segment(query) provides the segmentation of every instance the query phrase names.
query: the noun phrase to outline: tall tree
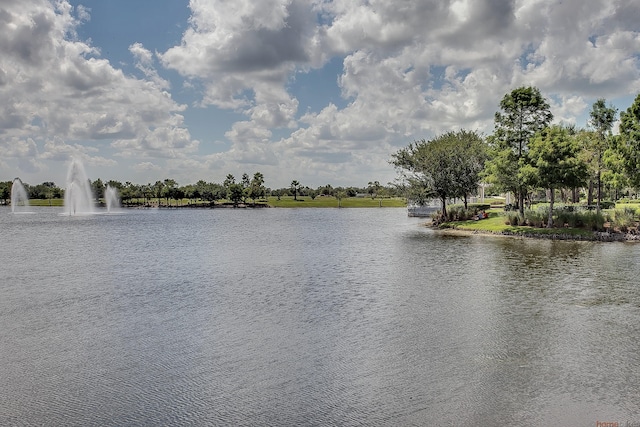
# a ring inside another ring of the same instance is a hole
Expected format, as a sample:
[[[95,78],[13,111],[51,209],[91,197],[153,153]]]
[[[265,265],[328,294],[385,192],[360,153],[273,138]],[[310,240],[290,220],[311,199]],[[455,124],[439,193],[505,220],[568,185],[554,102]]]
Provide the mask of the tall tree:
[[[173,179],[166,178],[163,183],[162,193],[166,201],[167,206],[171,206],[170,205],[169,199],[172,198],[177,200],[176,196],[178,188],[178,183]]]
[[[553,210],[555,199],[555,190],[562,188],[573,188],[583,184],[587,176],[587,165],[578,158],[580,147],[575,137],[564,127],[556,125],[543,130],[534,137],[530,142],[529,156],[530,160],[527,165],[523,167],[522,175],[530,175],[529,182],[536,182],[540,187],[548,189],[550,193],[550,203],[547,227],[551,228],[553,224]]]
[[[254,205],[257,198],[264,197],[266,190],[264,186],[264,175],[260,172],[256,172],[253,177],[250,184],[249,197],[253,199]]]
[[[423,140],[415,142],[393,154],[391,162],[401,172],[403,180],[410,189],[410,194],[419,194],[421,200],[436,198],[441,201],[441,211],[443,218],[447,215],[446,204],[447,198],[458,197],[463,197],[470,192],[471,182],[476,189],[480,179],[479,175],[484,158],[484,141],[476,133],[462,130],[457,132],[449,132],[428,141]],[[477,166],[471,167],[472,163]]]
[[[92,192],[97,201],[104,196],[104,192],[105,186],[103,182],[99,177],[98,179],[92,182],[91,181],[91,186]]]
[[[611,130],[617,114],[617,109],[610,105],[608,108],[604,98],[600,98],[593,104],[590,116],[589,124],[594,128],[595,132],[594,146],[596,169],[597,195],[597,211],[600,212],[600,204],[602,197],[602,176],[604,165],[604,153],[609,147],[609,141],[611,138]]]
[[[529,141],[538,132],[547,127],[553,118],[549,104],[536,87],[520,87],[505,95],[500,103],[500,110],[494,114],[495,129],[490,141],[493,152],[492,159],[490,163],[490,171],[496,184],[506,190],[514,193],[517,197],[520,214],[524,216],[524,199],[529,187],[522,170],[526,165]]]
[[[615,195],[613,199],[617,200],[619,193],[625,189],[630,183],[624,168],[625,158],[620,147],[622,143],[622,138],[618,135],[610,137],[610,142],[603,155],[604,169],[602,175],[602,183],[615,191]]]
[[[243,186],[239,183],[231,183],[228,189],[228,193],[227,197],[233,202],[234,206],[238,206],[238,205],[243,199],[245,195]]]
[[[627,110],[621,113],[619,131],[622,140],[620,148],[625,158],[625,168],[632,185],[636,187],[640,187],[640,94],[638,94],[633,103]]]
[[[294,196],[294,200],[298,200],[297,199],[298,188],[300,187],[300,183],[296,180],[293,180],[290,185],[291,189],[293,192]]]
[[[455,154],[459,163],[459,167],[462,172],[458,179],[459,191],[460,197],[463,197],[465,209],[467,209],[468,194],[469,195],[477,192],[480,180],[480,175],[484,169],[485,163],[487,159],[487,150],[486,143],[477,133],[463,130],[462,130],[455,136],[459,141]]]
[[[158,207],[160,207],[160,201],[162,197],[163,193],[164,183],[161,181],[156,181],[154,185],[153,183],[152,190],[154,195],[156,196],[158,204]]]

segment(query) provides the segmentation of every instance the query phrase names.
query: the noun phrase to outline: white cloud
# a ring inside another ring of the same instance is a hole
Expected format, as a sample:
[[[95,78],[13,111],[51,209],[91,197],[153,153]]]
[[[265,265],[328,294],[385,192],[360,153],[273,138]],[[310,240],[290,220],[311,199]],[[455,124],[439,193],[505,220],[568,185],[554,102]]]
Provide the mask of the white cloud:
[[[134,166],[134,169],[138,171],[142,171],[146,172],[147,171],[161,171],[162,167],[153,163],[149,162],[140,162]]]
[[[160,77],[153,64],[154,57],[151,51],[147,50],[141,43],[134,43],[129,48],[129,50],[136,60],[136,68],[143,72],[147,79],[154,83],[157,88],[161,90],[166,90],[170,89],[170,85],[168,81]]]
[[[76,27],[89,19],[89,10],[81,6],[74,11],[67,1],[26,0],[18,2],[4,2],[0,7],[0,60],[0,97],[3,101],[0,107],[0,148],[14,146],[16,139],[29,138],[42,142],[34,152],[22,153],[5,149],[15,157],[26,156],[30,158],[61,159],[60,153],[69,151],[44,141],[51,138],[72,141],[77,148],[90,141],[116,138],[129,141],[132,145],[155,137],[159,129],[169,127],[163,138],[166,151],[179,150],[194,144],[186,141],[188,130],[170,125],[185,107],[176,103],[167,91],[168,85],[153,68],[150,55],[140,44],[134,44],[131,49],[147,79],[141,80],[124,74],[106,59],[102,59],[98,49],[77,38]]]
[[[581,124],[595,98],[626,99],[640,91],[640,10],[634,0],[555,1],[549,0],[357,0],[353,1],[287,0],[250,1],[190,0],[191,17],[178,45],[156,53],[132,39],[128,44],[139,78],[133,77],[114,67],[90,42],[78,39],[76,29],[90,18],[90,9],[73,9],[65,0],[5,0],[0,8],[0,136],[0,154],[40,161],[61,158],[76,149],[97,160],[106,146],[120,159],[136,159],[138,171],[175,173],[195,181],[208,172],[217,176],[261,169],[274,186],[287,184],[293,177],[305,183],[347,185],[370,180],[389,181],[395,175],[387,160],[399,146],[452,129],[464,128],[489,133],[502,96],[520,85],[536,85],[550,101],[557,121]],[[203,148],[214,144],[197,141],[188,127],[190,110],[173,99],[167,71],[183,77],[182,87],[199,97],[193,104],[233,111],[236,121],[217,133],[224,134],[226,151],[203,154]],[[322,88],[310,92],[321,98],[311,109],[295,91],[294,76],[323,68],[329,61],[343,65],[333,80],[343,99],[323,99]],[[90,151],[103,141],[100,152]]]

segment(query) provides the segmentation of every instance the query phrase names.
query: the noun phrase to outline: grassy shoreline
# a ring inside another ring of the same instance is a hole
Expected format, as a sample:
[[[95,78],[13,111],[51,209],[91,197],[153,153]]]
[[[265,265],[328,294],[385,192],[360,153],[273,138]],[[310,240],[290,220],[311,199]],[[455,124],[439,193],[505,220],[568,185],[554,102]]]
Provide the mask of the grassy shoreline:
[[[587,229],[566,227],[562,228],[540,228],[528,226],[514,226],[506,224],[504,215],[496,209],[493,209],[488,212],[488,218],[480,220],[469,220],[443,223],[434,228],[443,231],[451,231],[469,234],[481,234],[558,240],[607,241],[605,242],[618,241],[640,241],[640,236],[636,234],[607,231],[592,231]]]
[[[326,196],[319,196],[314,199],[304,196],[298,196],[296,201],[292,196],[283,196],[279,198],[270,196],[265,200],[258,200],[254,207],[295,208],[375,208],[381,207],[384,208],[390,207],[395,208],[407,207],[406,199],[402,198],[385,198],[381,199],[377,198],[373,199],[369,197],[353,197],[338,199],[334,197]],[[169,206],[165,199],[161,199],[161,207],[182,208],[211,208],[210,203],[205,201],[198,201],[195,203],[187,199],[179,200],[169,200]],[[64,203],[63,199],[32,199],[28,201],[32,207],[47,206],[61,207]],[[212,208],[220,208],[228,206],[229,201],[223,200],[215,203]],[[136,200],[137,204],[129,207],[145,207],[144,201],[140,200]],[[150,199],[149,206],[157,207],[158,203],[157,199]],[[247,203],[246,207],[252,207],[252,203]]]

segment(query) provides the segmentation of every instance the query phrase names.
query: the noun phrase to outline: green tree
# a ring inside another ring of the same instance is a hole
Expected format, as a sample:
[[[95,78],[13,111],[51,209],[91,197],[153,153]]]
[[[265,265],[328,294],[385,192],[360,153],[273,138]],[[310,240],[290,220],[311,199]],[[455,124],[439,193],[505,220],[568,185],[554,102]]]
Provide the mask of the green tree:
[[[609,148],[611,136],[611,130],[617,114],[617,109],[610,105],[608,108],[604,98],[599,98],[593,105],[591,110],[589,124],[595,129],[595,138],[591,139],[593,143],[592,149],[594,153],[594,157],[596,172],[597,194],[597,211],[600,212],[600,204],[602,197],[602,175],[604,167],[604,153]]]
[[[232,186],[236,185],[236,183],[234,175],[230,174],[228,174],[225,179],[223,183],[224,188],[226,189],[226,195],[225,197],[230,200],[231,200],[231,190]],[[242,186],[239,187],[242,188]]]
[[[614,201],[618,199],[618,195],[622,190],[630,184],[624,168],[625,158],[622,153],[621,147],[622,139],[619,134],[610,138],[609,146],[603,154],[604,169],[602,175],[602,183],[615,191]]]
[[[369,181],[368,183],[367,192],[371,197],[373,199],[377,196],[380,191],[381,187],[379,181]]]
[[[242,202],[246,204],[246,199],[250,197],[251,188],[251,181],[249,176],[247,173],[243,173],[242,177],[241,178],[241,183],[243,190],[243,195]]]
[[[128,203],[135,197],[139,197],[140,192],[139,190],[139,186],[135,185],[129,181],[126,181],[120,191],[120,195],[123,203]]]
[[[207,183],[201,179],[196,185],[197,191],[199,194],[201,199],[209,202],[211,206],[214,206],[216,201],[224,199],[228,197],[228,188],[223,185],[216,183]],[[237,185],[235,183],[229,184],[229,188],[232,185]]]
[[[98,179],[92,182],[91,185],[92,192],[97,202],[100,198],[104,198],[104,194],[105,186],[103,182],[99,177]]]
[[[244,196],[244,189],[242,184],[237,183],[233,183],[229,185],[227,196],[233,203],[236,207],[243,200]]]
[[[151,191],[153,195],[157,198],[158,206],[159,208],[160,206],[160,201],[163,196],[164,183],[161,181],[156,181],[151,188]]]
[[[625,168],[631,184],[635,187],[640,187],[640,94],[638,94],[633,103],[627,110],[621,113],[619,131],[621,140],[620,149],[625,159]]]
[[[555,199],[555,190],[562,188],[572,188],[582,185],[587,177],[587,165],[578,158],[580,148],[576,138],[563,126],[553,126],[543,130],[530,141],[529,157],[530,161],[523,169],[522,173],[529,176],[528,181],[537,183],[540,187],[548,189],[550,193],[550,203],[547,227],[551,228],[553,224],[552,216]]]
[[[225,179],[223,183],[224,186],[228,188],[231,184],[235,184],[235,179],[234,175],[230,174],[228,174]]]
[[[410,193],[419,195],[422,200],[434,198],[440,199],[441,204],[441,210],[443,218],[447,216],[446,205],[447,199],[455,197],[465,197],[470,191],[472,181],[476,189],[480,179],[479,175],[484,159],[484,143],[477,133],[461,130],[457,132],[448,132],[429,141],[424,140],[415,142],[393,154],[391,162],[402,173],[402,178],[411,189]],[[472,171],[468,165],[476,163]]]
[[[333,196],[334,191],[333,187],[329,184],[317,188],[318,193],[321,195],[329,196]]]
[[[463,197],[465,209],[467,209],[468,196],[477,192],[482,172],[483,172],[485,163],[487,159],[487,150],[486,143],[477,133],[463,130],[460,130],[456,136],[458,142],[455,146],[456,148],[453,154],[456,158],[460,172],[457,179],[459,197]]]
[[[367,191],[371,196],[372,199],[377,198],[375,197],[379,198],[379,207],[382,207],[382,200],[386,194],[386,190],[385,187],[380,184],[379,181],[375,181],[371,182],[371,180],[368,184]]]
[[[493,152],[488,166],[488,170],[494,183],[504,190],[513,192],[517,197],[519,211],[522,217],[524,213],[524,199],[529,187],[522,170],[526,165],[529,140],[538,132],[547,127],[553,118],[547,101],[536,87],[520,87],[505,95],[500,104],[500,111],[495,113],[495,128],[494,133],[490,139],[490,144]]]
[[[247,173],[243,173],[241,180],[242,184],[244,188],[248,188],[249,187],[251,182],[250,179],[249,175]]]
[[[0,182],[0,200],[1,198],[3,200],[3,204],[7,204],[11,197],[11,189],[13,182],[11,181],[2,181],[4,182]]]
[[[265,196],[266,192],[266,188],[264,186],[264,175],[260,172],[256,172],[253,177],[250,184],[249,197],[253,199],[254,205],[257,198],[261,198]]]
[[[170,207],[170,199],[178,200],[178,183],[173,179],[166,178],[163,182],[163,186],[161,192],[164,199],[165,197],[166,205]]]
[[[293,192],[294,198],[294,200],[297,200],[298,188],[300,187],[300,183],[296,180],[293,180],[291,183],[290,187],[292,192]]]

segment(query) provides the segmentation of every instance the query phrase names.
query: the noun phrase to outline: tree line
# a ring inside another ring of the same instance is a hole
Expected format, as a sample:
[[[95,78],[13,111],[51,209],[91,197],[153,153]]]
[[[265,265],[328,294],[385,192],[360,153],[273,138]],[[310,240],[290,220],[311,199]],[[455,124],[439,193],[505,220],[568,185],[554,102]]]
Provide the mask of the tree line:
[[[386,186],[372,180],[366,187],[334,187],[329,184],[315,188],[304,186],[297,180],[292,180],[290,187],[272,189],[265,186],[265,176],[260,172],[255,172],[251,177],[245,172],[238,181],[232,174],[228,174],[222,183],[210,182],[200,180],[193,184],[181,185],[174,179],[159,180],[154,183],[142,184],[112,180],[105,181],[99,178],[89,182],[97,202],[104,197],[105,189],[109,186],[118,190],[122,203],[126,205],[155,203],[169,205],[173,199],[177,205],[186,199],[191,203],[205,202],[211,204],[223,201],[227,201],[235,205],[265,201],[268,196],[277,197],[309,197],[313,199],[318,196],[329,196],[339,198],[354,197],[361,195],[372,197],[403,197],[402,191],[392,185]],[[65,189],[58,186],[52,181],[36,185],[24,183],[29,199],[53,199],[64,198]],[[12,181],[0,182],[0,200],[7,204],[11,194]]]
[[[504,95],[494,118],[494,133],[485,137],[474,131],[463,130],[445,133],[430,140],[417,141],[393,154],[390,163],[397,168],[401,185],[405,186],[410,197],[421,204],[432,198],[441,201],[441,213],[445,218],[447,200],[457,198],[465,200],[476,192],[480,184],[490,184],[495,192],[512,193],[515,197],[514,207],[523,218],[525,206],[537,194],[544,193],[550,204],[548,226],[552,226],[552,216],[556,193],[569,194],[572,202],[578,203],[582,192],[586,197],[586,204],[600,211],[604,189],[609,190],[615,200],[624,190],[640,188],[640,93],[629,108],[620,114],[619,133],[614,135],[612,130],[618,115],[617,109],[601,97],[592,106],[587,127],[581,129],[573,125],[551,124],[553,118],[548,100],[541,95],[539,88],[522,86]]]

